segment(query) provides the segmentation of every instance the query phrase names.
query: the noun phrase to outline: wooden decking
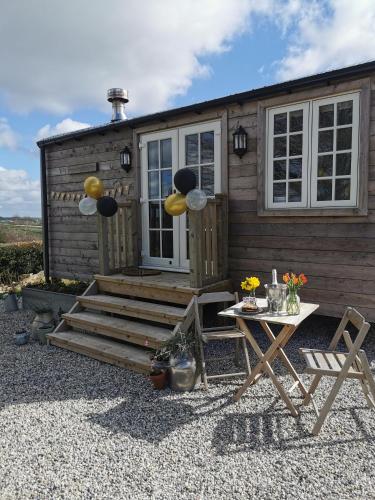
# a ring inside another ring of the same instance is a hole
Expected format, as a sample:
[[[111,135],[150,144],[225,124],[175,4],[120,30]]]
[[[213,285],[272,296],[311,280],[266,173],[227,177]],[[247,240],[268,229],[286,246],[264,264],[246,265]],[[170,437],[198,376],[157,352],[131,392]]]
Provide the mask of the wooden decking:
[[[146,374],[151,371],[151,359],[155,350],[159,348],[180,328],[186,328],[190,325],[192,297],[206,292],[232,289],[228,279],[198,289],[190,287],[188,274],[163,272],[157,275],[139,277],[117,274],[108,276],[96,275],[95,280],[67,314],[63,314],[63,320],[49,337],[49,343],[99,360]]]

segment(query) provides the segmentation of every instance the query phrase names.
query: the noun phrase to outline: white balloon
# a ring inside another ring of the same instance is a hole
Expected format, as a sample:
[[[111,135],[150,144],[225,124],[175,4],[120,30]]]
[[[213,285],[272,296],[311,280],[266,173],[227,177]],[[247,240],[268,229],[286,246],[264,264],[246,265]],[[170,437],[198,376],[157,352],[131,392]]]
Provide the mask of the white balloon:
[[[97,209],[97,200],[93,198],[89,197],[84,197],[79,203],[79,208],[80,212],[84,215],[93,215],[96,213]]]
[[[204,191],[199,189],[194,189],[190,191],[189,191],[187,195],[186,196],[186,203],[189,209],[198,211],[203,209],[206,207],[207,203],[207,197]]]

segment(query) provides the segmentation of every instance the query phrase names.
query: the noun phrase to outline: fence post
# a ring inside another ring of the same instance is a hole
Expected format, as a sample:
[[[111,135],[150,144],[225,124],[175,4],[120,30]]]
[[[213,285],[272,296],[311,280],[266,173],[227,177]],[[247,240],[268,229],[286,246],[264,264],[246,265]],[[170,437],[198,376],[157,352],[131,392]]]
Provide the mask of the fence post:
[[[203,214],[198,211],[189,211],[188,218],[189,216],[189,250],[190,272],[190,286],[193,288],[199,288],[203,286],[203,268],[205,256],[204,255],[204,244],[203,225]]]
[[[110,275],[109,256],[108,233],[108,223],[107,218],[102,216],[99,214],[97,215],[98,235],[98,242],[99,262],[99,266],[100,274],[105,275]]]

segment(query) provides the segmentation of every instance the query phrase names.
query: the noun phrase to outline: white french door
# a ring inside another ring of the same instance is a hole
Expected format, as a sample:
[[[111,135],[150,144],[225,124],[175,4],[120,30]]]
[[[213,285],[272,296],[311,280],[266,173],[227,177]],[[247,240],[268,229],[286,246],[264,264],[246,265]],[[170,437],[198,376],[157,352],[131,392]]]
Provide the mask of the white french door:
[[[171,217],[165,211],[163,205],[167,196],[174,192],[173,177],[179,168],[190,167],[196,174],[198,187],[206,192],[207,196],[213,196],[221,190],[220,160],[220,122],[210,122],[166,131],[141,135],[142,199],[142,264],[146,267],[154,267],[171,270],[189,271],[188,224],[186,213],[179,217]]]

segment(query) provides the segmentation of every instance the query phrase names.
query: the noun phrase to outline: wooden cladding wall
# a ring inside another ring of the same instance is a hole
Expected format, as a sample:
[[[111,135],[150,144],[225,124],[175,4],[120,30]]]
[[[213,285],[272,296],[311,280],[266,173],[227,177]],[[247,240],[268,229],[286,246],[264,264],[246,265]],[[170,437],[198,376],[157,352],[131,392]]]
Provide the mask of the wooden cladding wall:
[[[95,175],[103,180],[105,189],[112,189],[119,181],[124,186],[128,186],[129,197],[134,197],[136,190],[136,167],[127,173],[121,169],[119,160],[120,152],[126,145],[132,147],[133,133],[128,129],[122,129],[118,132],[109,132],[104,135],[98,135],[88,136],[79,141],[71,140],[64,142],[60,145],[51,145],[46,148],[46,159],[49,224],[50,252],[50,266],[51,276],[67,278],[91,279],[93,274],[99,271],[98,237],[97,232],[97,216],[81,216],[78,207],[78,201],[61,200],[51,199],[50,193],[54,191],[65,192],[72,192],[83,191],[83,182],[89,175]],[[124,201],[125,197],[119,196],[116,201]]]
[[[235,110],[229,110],[228,134],[231,139],[233,129],[240,123],[246,130],[249,136],[249,151],[241,160],[229,153],[229,263],[230,275],[237,290],[243,276],[258,275],[263,283],[270,282],[272,268],[277,268],[280,277],[286,271],[304,272],[309,278],[309,284],[301,290],[301,300],[320,303],[319,314],[340,316],[347,305],[356,306],[371,322],[375,320],[375,78],[371,77],[371,93],[369,139],[368,184],[368,216],[259,216],[257,211],[258,191],[258,168],[257,159],[259,143],[257,107],[255,103],[242,106],[242,116],[239,107]],[[320,89],[316,89],[286,96],[290,102],[319,96]],[[326,94],[330,89],[325,86],[322,91]],[[263,295],[262,287],[258,294]],[[232,151],[231,144],[228,151]],[[332,93],[338,90],[332,89]]]

